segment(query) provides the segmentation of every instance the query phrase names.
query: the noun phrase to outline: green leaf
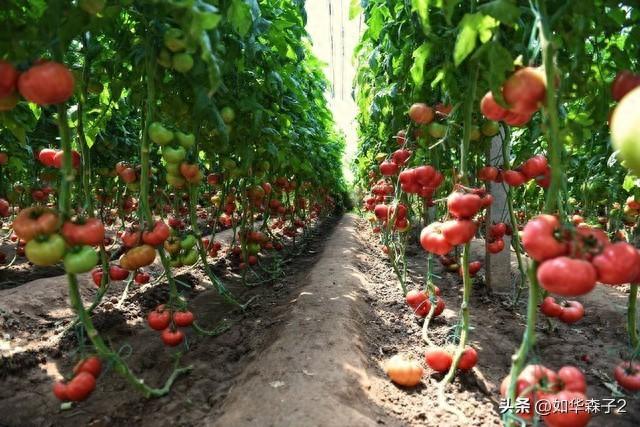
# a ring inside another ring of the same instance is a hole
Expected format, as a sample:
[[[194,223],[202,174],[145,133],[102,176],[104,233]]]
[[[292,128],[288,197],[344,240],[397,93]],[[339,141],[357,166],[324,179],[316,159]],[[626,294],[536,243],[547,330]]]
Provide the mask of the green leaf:
[[[505,24],[512,26],[516,24],[521,14],[520,8],[511,0],[495,0],[482,5],[478,9],[484,14],[492,17]]]
[[[369,28],[368,31],[370,35],[373,40],[377,41],[384,26],[385,22],[385,17],[382,11],[382,8],[374,9],[369,20],[368,24]]]
[[[414,60],[413,64],[410,70],[410,73],[414,83],[416,89],[420,89],[424,82],[424,67],[427,60],[430,54],[431,46],[425,42],[416,49],[414,51],[412,56]]]
[[[630,174],[629,174],[627,175],[626,175],[622,186],[625,191],[629,192],[638,185],[638,177],[634,175]]]
[[[351,0],[349,10],[349,19],[352,20],[356,18],[362,11],[362,6],[361,8],[360,0]]]
[[[429,12],[430,0],[411,0],[412,6],[412,11],[414,11],[418,14],[422,28],[425,34],[428,34],[430,25],[429,18]]]
[[[242,0],[234,0],[229,8],[227,12],[227,18],[236,32],[243,37],[247,35],[252,23],[252,15],[249,6]]]
[[[454,49],[454,62],[456,66],[460,65],[476,47],[478,36],[483,43],[489,41],[493,33],[493,29],[500,24],[493,18],[479,13],[474,14],[466,14],[461,21],[459,25],[460,28]]]

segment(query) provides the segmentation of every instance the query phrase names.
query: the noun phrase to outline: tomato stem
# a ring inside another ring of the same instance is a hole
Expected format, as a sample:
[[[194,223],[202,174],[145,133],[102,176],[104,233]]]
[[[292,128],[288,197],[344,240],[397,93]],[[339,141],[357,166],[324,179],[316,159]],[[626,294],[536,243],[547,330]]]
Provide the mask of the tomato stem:
[[[630,346],[634,348],[638,347],[639,343],[638,333],[637,318],[637,308],[638,284],[631,284],[630,288],[628,304],[627,317],[627,326]]]

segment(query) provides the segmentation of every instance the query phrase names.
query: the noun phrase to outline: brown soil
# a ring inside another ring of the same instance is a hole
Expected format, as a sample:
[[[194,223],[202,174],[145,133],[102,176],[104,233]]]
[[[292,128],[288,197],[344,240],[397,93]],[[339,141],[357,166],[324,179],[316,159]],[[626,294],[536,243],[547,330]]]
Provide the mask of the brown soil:
[[[214,291],[202,288],[206,279],[198,269],[182,271],[181,280],[192,287],[183,291],[202,325],[211,327],[224,318],[234,324],[228,331],[214,338],[188,332],[188,348],[180,363],[194,366],[191,373],[178,379],[169,395],[147,401],[110,369],[105,369],[91,398],[64,411],[49,390],[54,379],[72,371],[76,341],[73,334],[59,335],[72,313],[66,307],[66,283],[62,277],[45,278],[0,291],[0,334],[10,334],[11,350],[0,348],[0,426],[103,425],[317,426],[346,425],[484,426],[499,425],[497,386],[508,371],[511,356],[520,341],[524,324],[523,305],[511,310],[506,296],[489,294],[478,279],[472,299],[471,344],[478,350],[480,359],[474,371],[458,375],[446,392],[449,402],[465,414],[464,420],[436,404],[439,376],[427,373],[421,386],[411,390],[395,386],[386,379],[381,362],[400,351],[421,359],[426,347],[420,338],[421,326],[403,302],[398,282],[364,221],[347,214],[337,224],[330,220],[316,227],[293,256],[264,262],[266,269],[280,265],[282,274],[250,289],[243,286],[236,275],[226,274],[224,283],[243,301],[254,298],[246,313],[226,305]],[[625,291],[601,286],[582,300],[588,312],[584,320],[573,326],[559,324],[553,333],[541,321],[535,357],[553,369],[571,363],[586,371],[590,397],[597,399],[612,397],[611,370],[625,347],[624,315]],[[93,319],[114,348],[121,348],[134,372],[159,387],[171,370],[173,350],[164,348],[157,334],[142,323],[144,314],[166,298],[165,286],[133,288],[125,305],[116,308],[121,289],[115,286]],[[451,336],[460,301],[458,275],[436,270],[448,309],[430,325],[430,338],[441,345]],[[627,414],[594,416],[592,426],[640,426],[640,404],[628,396]],[[413,244],[408,250],[411,287],[421,285],[426,255]],[[95,292],[88,283],[81,288],[88,303]],[[229,272],[229,260],[219,260],[216,271]]]

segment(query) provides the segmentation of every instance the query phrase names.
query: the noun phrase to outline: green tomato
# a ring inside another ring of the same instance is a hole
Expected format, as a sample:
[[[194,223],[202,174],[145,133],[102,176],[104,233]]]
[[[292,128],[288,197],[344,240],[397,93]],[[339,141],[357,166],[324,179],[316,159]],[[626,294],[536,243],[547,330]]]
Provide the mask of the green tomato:
[[[230,159],[226,159],[222,161],[222,168],[227,171],[230,171],[236,168],[236,163],[234,160]]]
[[[168,173],[166,177],[167,185],[168,183],[171,187],[178,188],[183,188],[186,183],[185,179],[183,177],[169,174]]]
[[[181,73],[185,73],[189,71],[193,68],[194,62],[193,58],[190,54],[186,53],[179,53],[172,56],[172,67],[177,71]]]
[[[626,94],[618,104],[613,113],[610,121],[611,141],[614,149],[619,150],[619,157],[623,166],[629,168],[635,175],[640,175],[640,87]]]
[[[162,49],[157,59],[158,64],[165,68],[171,68],[172,64],[172,61],[171,54],[168,50],[164,49]]]
[[[127,189],[133,192],[139,192],[140,188],[140,183],[138,182],[134,182],[132,183],[127,183],[126,185]]]
[[[258,254],[261,248],[260,244],[256,243],[249,243],[247,246],[247,250],[249,254],[254,255]]]
[[[430,136],[436,139],[438,139],[443,138],[446,132],[446,126],[436,122],[432,122],[427,126],[427,130]]]
[[[58,234],[53,234],[49,236],[39,237],[28,242],[25,247],[25,253],[27,257],[34,265],[43,266],[49,266],[54,265],[61,260],[64,255],[66,246],[65,240]]]
[[[196,237],[192,235],[186,235],[180,242],[180,247],[185,250],[189,250],[193,248],[196,245],[197,241]]]
[[[161,146],[164,146],[173,140],[174,136],[173,132],[165,128],[160,122],[154,122],[150,124],[148,131],[149,136],[153,142]]]
[[[174,175],[172,176],[178,177],[181,175],[180,172],[180,163],[168,163],[167,162],[166,167],[167,174]]]
[[[381,152],[376,154],[375,159],[378,163],[382,162],[387,156],[387,154]]]
[[[99,13],[104,9],[107,0],[80,0],[79,3],[80,8],[91,15],[95,15]]]
[[[195,137],[192,133],[187,134],[177,131],[176,133],[176,137],[178,141],[178,142],[183,148],[188,149],[194,146],[195,144]]]
[[[244,172],[241,168],[236,167],[229,172],[229,176],[232,178],[240,178],[243,176]]]
[[[225,124],[229,124],[235,120],[235,111],[230,107],[227,106],[222,109],[220,113],[223,120]]]
[[[71,249],[64,257],[64,266],[67,273],[74,274],[79,274],[87,272],[94,268],[99,261],[98,253],[90,246],[82,246]]]
[[[186,157],[186,152],[183,147],[173,148],[169,146],[165,146],[162,150],[162,156],[164,160],[168,163],[180,164]]]
[[[470,140],[473,141],[479,141],[482,135],[478,126],[474,125],[471,127]]]
[[[174,258],[172,257],[169,262],[171,267],[176,268],[181,267],[182,265],[181,257],[179,256]]]
[[[176,28],[170,28],[165,32],[163,37],[164,45],[172,52],[178,52],[184,50],[186,47],[186,41],[184,32],[180,29]]]
[[[495,121],[486,121],[482,124],[481,129],[481,131],[484,136],[491,137],[497,135],[499,131],[499,123]]]
[[[198,252],[196,248],[191,248],[180,257],[180,260],[183,265],[192,265],[196,263],[198,259]]]

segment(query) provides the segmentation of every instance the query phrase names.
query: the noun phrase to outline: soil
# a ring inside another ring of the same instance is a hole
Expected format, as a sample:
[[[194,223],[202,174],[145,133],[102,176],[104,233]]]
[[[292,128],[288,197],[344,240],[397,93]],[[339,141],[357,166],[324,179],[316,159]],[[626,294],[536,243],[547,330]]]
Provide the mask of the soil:
[[[179,271],[184,295],[201,325],[212,328],[224,320],[232,326],[224,333],[211,337],[188,331],[188,351],[184,351],[179,364],[193,368],[189,374],[179,377],[167,397],[145,399],[107,366],[91,398],[64,410],[51,393],[51,382],[72,371],[78,341],[73,331],[61,333],[72,317],[67,302],[65,276],[44,276],[26,281],[4,276],[18,285],[0,291],[0,426],[134,425],[211,426],[321,426],[341,425],[483,426],[500,425],[497,388],[508,369],[524,327],[524,305],[512,309],[508,295],[491,294],[477,278],[471,302],[471,343],[479,352],[479,363],[471,372],[458,374],[453,384],[446,388],[447,401],[465,415],[461,418],[437,403],[439,375],[427,371],[421,385],[411,390],[395,386],[385,376],[381,363],[398,352],[421,359],[427,346],[421,339],[421,323],[404,304],[397,278],[366,223],[351,214],[319,223],[289,255],[264,260],[259,284],[248,289],[229,268],[229,258],[219,259],[214,267],[223,277],[225,285],[243,302],[252,299],[246,311],[236,310],[205,285],[208,279],[196,268]],[[625,349],[625,288],[599,287],[581,300],[588,313],[576,326],[557,324],[551,332],[544,321],[539,322],[539,339],[534,356],[552,369],[571,363],[586,372],[591,399],[610,398],[614,392],[610,371]],[[166,299],[166,286],[147,285],[131,289],[125,303],[117,306],[124,284],[114,286],[94,315],[94,322],[113,347],[121,350],[131,368],[150,385],[160,387],[171,372],[177,350],[163,347],[157,333],[146,326],[143,315]],[[460,280],[457,274],[445,272],[438,264],[435,273],[448,309],[431,323],[428,336],[437,345],[445,344],[453,334],[460,303]],[[595,415],[590,426],[640,426],[640,404],[628,395],[627,414]],[[426,257],[418,245],[408,247],[409,288],[421,286]],[[95,290],[84,276],[82,290],[86,304],[92,300]]]

